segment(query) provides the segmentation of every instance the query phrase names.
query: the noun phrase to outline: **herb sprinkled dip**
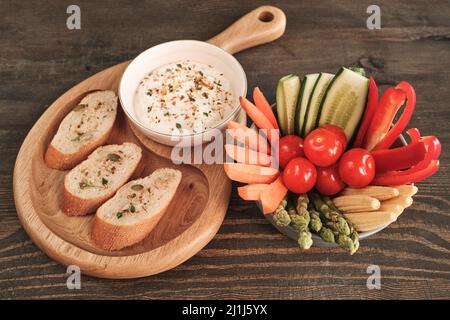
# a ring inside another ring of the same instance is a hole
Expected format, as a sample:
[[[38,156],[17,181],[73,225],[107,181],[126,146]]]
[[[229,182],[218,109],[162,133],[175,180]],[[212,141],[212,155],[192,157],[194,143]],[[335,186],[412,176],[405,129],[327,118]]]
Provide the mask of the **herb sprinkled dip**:
[[[236,105],[236,100],[232,91],[231,84],[220,71],[210,65],[184,60],[165,65],[153,71],[142,79],[135,93],[134,102],[135,114],[140,122],[155,131],[166,134],[187,134],[200,133],[219,124],[230,115]]]

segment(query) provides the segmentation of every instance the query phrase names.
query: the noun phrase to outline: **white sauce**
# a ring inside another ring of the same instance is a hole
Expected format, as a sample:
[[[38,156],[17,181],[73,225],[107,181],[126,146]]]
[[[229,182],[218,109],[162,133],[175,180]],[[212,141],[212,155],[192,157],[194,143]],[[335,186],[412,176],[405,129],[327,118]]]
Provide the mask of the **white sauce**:
[[[212,66],[196,62],[186,60],[167,64],[153,71],[142,79],[135,93],[134,102],[135,113],[139,122],[155,131],[166,134],[187,134],[200,133],[219,124],[230,115],[237,104],[230,83],[221,72]]]

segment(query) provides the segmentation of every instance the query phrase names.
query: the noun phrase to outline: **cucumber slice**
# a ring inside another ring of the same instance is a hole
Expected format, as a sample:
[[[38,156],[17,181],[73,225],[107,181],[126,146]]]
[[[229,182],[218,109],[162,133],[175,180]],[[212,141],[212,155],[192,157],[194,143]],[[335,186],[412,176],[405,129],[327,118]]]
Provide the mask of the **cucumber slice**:
[[[341,127],[344,131],[347,137],[347,142],[351,140],[363,114],[365,109],[368,91],[369,81],[367,78],[347,68],[343,67],[336,75],[329,86],[323,98],[320,109],[320,117],[318,120],[318,125],[331,124]]]
[[[310,95],[305,115],[305,121],[303,125],[302,131],[302,135],[304,137],[312,131],[316,127],[317,121],[319,115],[319,111],[322,99],[327,89],[327,88],[334,76],[333,74],[325,73],[320,73],[314,85],[311,95]]]
[[[286,109],[287,127],[287,134],[295,134],[295,117],[299,94],[301,87],[301,82],[299,76],[294,76],[283,82],[283,90],[285,98]]]
[[[287,75],[279,80],[276,96],[277,102],[277,112],[279,124],[283,135],[293,134],[295,130],[294,131],[295,118],[297,103],[298,98],[300,89],[300,80],[298,76],[294,75]]]
[[[301,86],[301,90],[298,101],[298,105],[296,115],[296,122],[295,120],[296,128],[296,134],[301,136],[303,125],[305,121],[305,116],[309,98],[319,75],[318,73],[314,74],[310,74],[305,76],[302,81]]]
[[[294,75],[289,75],[285,76],[280,79],[277,85],[276,94],[277,119],[280,129],[283,134],[287,131],[286,111],[285,104],[285,100],[282,82]]]

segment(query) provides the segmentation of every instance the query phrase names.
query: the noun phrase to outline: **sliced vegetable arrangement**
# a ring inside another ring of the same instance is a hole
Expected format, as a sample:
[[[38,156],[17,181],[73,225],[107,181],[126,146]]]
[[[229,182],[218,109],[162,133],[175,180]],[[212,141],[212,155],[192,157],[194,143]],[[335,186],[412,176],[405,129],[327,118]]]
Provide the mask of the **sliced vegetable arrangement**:
[[[416,104],[416,93],[408,82],[401,82],[395,87],[389,88],[379,97],[378,88],[374,79],[365,77],[364,70],[343,67],[336,74],[320,73],[305,75],[302,80],[296,75],[290,74],[280,79],[276,91],[277,104],[275,113],[259,88],[255,88],[253,95],[254,104],[244,97],[240,98],[241,105],[259,130],[255,130],[232,121],[228,125],[228,132],[238,144],[225,146],[226,153],[232,161],[224,164],[225,171],[229,178],[247,185],[238,187],[238,194],[245,200],[259,201],[264,214],[272,214],[277,226],[293,228],[298,234],[298,243],[301,248],[308,249],[313,243],[313,233],[327,242],[334,242],[352,254],[357,251],[359,244],[359,232],[371,231],[390,225],[412,202],[412,197],[418,189],[412,185],[432,175],[439,169],[440,141],[434,136],[422,136],[417,128],[406,130],[411,142],[398,148],[395,144],[411,119]]]

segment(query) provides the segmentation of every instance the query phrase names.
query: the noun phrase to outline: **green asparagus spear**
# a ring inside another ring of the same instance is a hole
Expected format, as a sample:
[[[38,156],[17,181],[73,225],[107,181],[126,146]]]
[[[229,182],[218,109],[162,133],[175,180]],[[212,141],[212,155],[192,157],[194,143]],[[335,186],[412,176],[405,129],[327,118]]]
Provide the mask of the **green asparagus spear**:
[[[328,221],[325,223],[327,227],[328,227],[333,230],[336,234],[340,233],[348,236],[351,232],[350,228],[346,220],[342,217],[338,217],[336,221]]]
[[[337,237],[337,242],[341,248],[342,248],[348,251],[351,255],[355,253],[358,248],[354,241],[348,236],[341,234],[340,233]],[[358,244],[359,246],[359,241]]]
[[[315,210],[311,208],[307,209],[310,213],[310,224],[309,226],[311,230],[315,232],[319,232],[321,230],[322,226],[322,222],[320,218],[320,214]]]
[[[310,221],[310,216],[308,210],[307,211],[309,200],[307,194],[300,194],[294,201],[296,206],[293,206],[291,201],[289,201],[288,206],[288,210],[291,221],[291,225],[294,229],[298,231],[298,243],[301,249],[309,249],[313,243],[312,239],[312,235],[308,228]]]
[[[291,216],[291,220],[292,218],[292,216],[297,215],[297,213],[296,209],[292,208],[287,210],[289,215]]]
[[[283,199],[276,210],[273,216],[273,218],[276,224],[281,227],[285,227],[289,225],[291,221],[289,214],[286,209],[287,204],[287,200]]]
[[[359,244],[360,246],[359,239],[359,234],[354,230],[353,230],[350,236],[350,237],[352,240],[354,244],[355,252],[359,249]]]
[[[320,195],[314,192],[311,193],[311,198],[315,208],[320,212],[322,213],[325,218],[326,219],[330,221],[337,221],[337,219],[340,215],[339,213],[333,210],[321,199]]]
[[[300,193],[297,199],[297,207],[300,206],[304,208],[304,209],[308,209],[309,199],[307,194],[305,193],[301,194]]]
[[[314,205],[316,209],[323,213],[324,220],[327,220],[327,226],[333,230],[339,233],[344,234],[348,236],[351,232],[350,228],[346,220],[340,212],[335,210],[332,210],[320,196],[316,193],[312,193],[312,198]],[[330,203],[333,201],[327,197]]]
[[[294,222],[293,222],[296,218],[297,214],[296,207],[291,198],[292,197],[288,197],[288,201],[287,204],[286,209],[289,215],[291,220],[290,224],[294,224]]]
[[[298,231],[308,231],[308,226],[310,222],[310,218],[309,214],[303,215],[295,214],[290,216],[291,220],[291,224],[294,229]]]
[[[334,243],[335,241],[335,236],[332,230],[331,229],[326,227],[322,227],[318,233],[319,235],[324,241]]]
[[[283,209],[276,212],[273,217],[276,224],[281,227],[285,227],[289,225],[291,221],[290,217],[287,211]]]
[[[325,202],[332,210],[337,212],[338,213],[342,215],[342,213],[336,206],[330,198],[331,197],[325,196],[323,198]],[[356,233],[356,236],[358,236],[358,235],[353,226],[350,222],[351,221],[347,221],[348,227],[349,225],[350,233]]]
[[[347,235],[347,236],[351,234],[350,228],[345,218],[341,216],[339,218],[338,216],[336,223],[335,221],[336,231],[337,231],[341,234]]]
[[[286,208],[287,204],[288,204],[287,197],[286,197],[280,202],[279,207],[282,206],[280,207]]]
[[[298,239],[298,243],[300,247],[300,248],[308,250],[312,245],[313,243],[312,239],[312,235],[311,232],[307,231],[300,231],[299,234]]]
[[[325,238],[331,239],[331,234],[333,234],[333,240],[346,250],[352,254],[359,248],[359,242],[358,235],[352,225],[348,222],[329,197],[322,197],[318,194],[313,192],[311,195],[312,202],[321,215],[322,222],[326,225],[326,230],[324,226],[319,234],[326,242]]]
[[[334,204],[332,200],[328,197],[322,197],[327,205],[340,215],[340,216],[336,223],[338,233],[337,238],[337,242],[342,248],[346,250],[352,255],[358,250],[359,246],[359,236],[358,234],[350,222],[349,222],[343,217],[341,212]]]
[[[302,227],[306,224],[305,216],[302,216],[297,213],[296,209],[289,209],[288,211],[291,221],[290,223],[293,228],[298,231],[302,230],[307,231],[307,228]]]
[[[308,226],[310,222],[310,215],[307,209],[309,200],[306,194],[300,194],[297,199],[296,214],[291,215],[291,224],[295,230],[300,231],[308,231]]]
[[[335,211],[340,212],[340,211],[335,205],[331,199],[331,198],[327,196],[323,196],[322,198],[324,201],[331,209]]]
[[[312,202],[317,211],[318,211],[324,214],[327,219],[332,220],[330,214],[329,214],[331,210],[329,208],[322,200],[318,194],[314,192],[311,192],[309,195]]]
[[[359,236],[353,225],[348,221],[347,220],[348,231],[346,230],[345,234],[348,235],[353,243],[353,246],[349,246],[353,248],[353,249],[351,253],[352,254],[358,250],[359,246]],[[324,200],[327,205],[332,209],[337,212],[341,213],[340,211],[329,197],[323,197]],[[348,242],[348,240],[342,240],[342,242]],[[345,228],[347,227],[342,224],[343,227]]]

